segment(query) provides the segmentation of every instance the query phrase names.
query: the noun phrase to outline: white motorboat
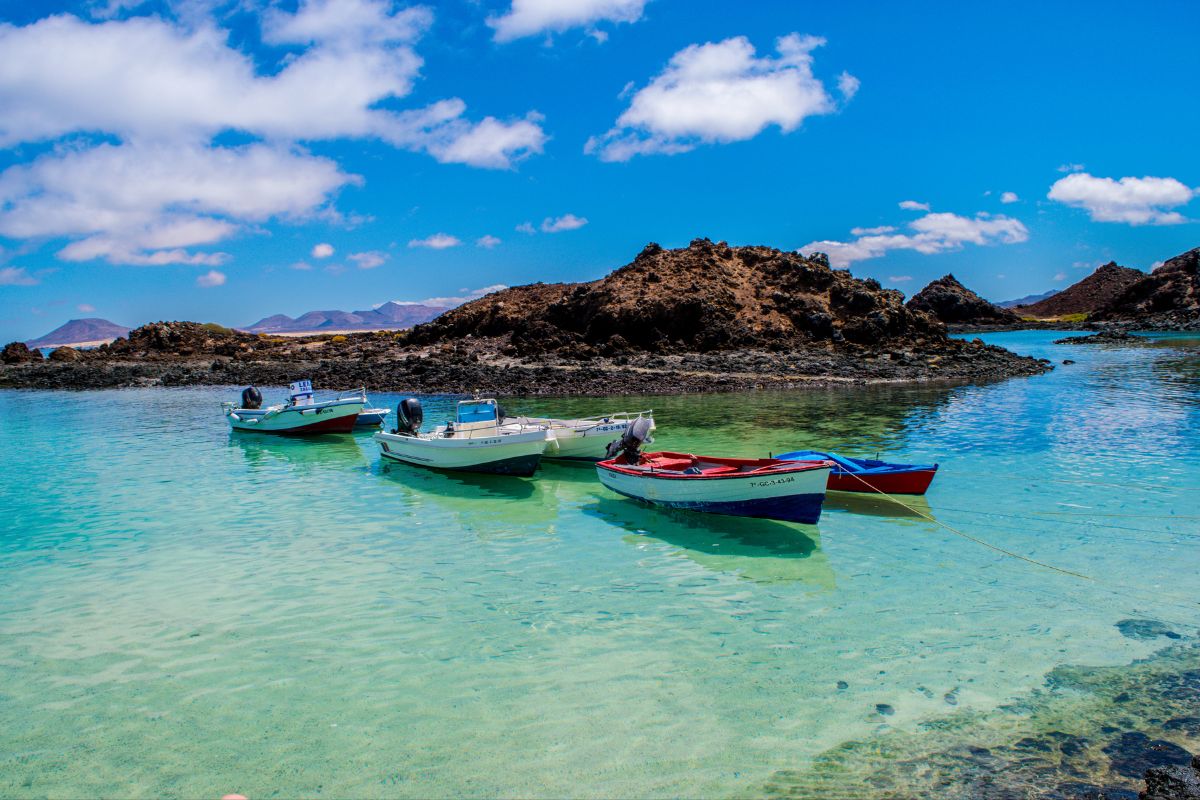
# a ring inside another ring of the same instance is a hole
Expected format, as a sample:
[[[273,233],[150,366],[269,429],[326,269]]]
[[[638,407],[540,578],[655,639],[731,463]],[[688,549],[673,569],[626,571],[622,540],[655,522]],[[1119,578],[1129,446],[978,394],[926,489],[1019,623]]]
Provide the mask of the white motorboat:
[[[638,419],[649,419],[648,431],[656,430],[652,410],[637,412],[621,412],[603,416],[575,419],[563,419],[544,417],[505,417],[502,425],[541,426],[548,428],[554,435],[555,441],[549,445],[543,457],[550,459],[589,461],[598,461],[606,458],[606,450],[609,443],[622,437],[632,422]]]
[[[355,428],[364,428],[379,427],[383,425],[387,416],[391,412],[386,408],[364,408],[360,413],[355,423]]]
[[[378,444],[384,458],[420,466],[450,470],[529,476],[536,470],[548,445],[554,441],[554,434],[544,425],[502,424],[498,403],[493,399],[464,400],[458,403],[455,420],[425,433],[420,432],[423,416],[420,401],[409,397],[398,405],[396,418],[397,426],[392,432],[378,432],[372,437]]]
[[[224,413],[233,430],[282,435],[305,435],[309,434],[351,432],[359,414],[366,405],[365,390],[360,389],[357,395],[320,400],[314,397],[311,381],[305,380],[290,384],[289,399],[284,403],[262,408],[262,394],[253,386],[243,389],[241,406],[231,402],[221,404]]]

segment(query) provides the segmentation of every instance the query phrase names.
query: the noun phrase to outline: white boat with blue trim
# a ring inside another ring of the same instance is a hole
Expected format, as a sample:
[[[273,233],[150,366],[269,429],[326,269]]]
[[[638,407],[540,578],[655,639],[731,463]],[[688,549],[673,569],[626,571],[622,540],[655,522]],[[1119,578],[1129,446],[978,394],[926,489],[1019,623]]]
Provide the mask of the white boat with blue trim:
[[[639,446],[646,432],[642,422],[631,426],[620,442],[613,442],[610,451],[616,456],[597,463],[598,478],[605,487],[625,496],[663,507],[727,515],[762,518],[809,524],[819,521],[832,461],[785,461],[778,459],[746,459],[703,456],[672,452],[640,453]]]
[[[223,412],[233,430],[280,435],[301,435],[352,432],[360,413],[366,405],[365,390],[360,389],[357,395],[335,397],[323,400],[315,398],[310,380],[303,380],[291,384],[287,402],[263,408],[261,391],[252,386],[243,389],[240,406],[229,401],[222,404]]]
[[[651,410],[636,412],[619,412],[608,415],[574,419],[563,419],[547,417],[504,417],[502,425],[539,426],[547,428],[554,434],[554,440],[548,447],[544,455],[546,459],[585,461],[595,462],[605,458],[608,445],[615,439],[621,438],[632,423],[639,419],[649,419],[648,431],[653,432],[656,428]]]
[[[434,428],[431,432],[422,433],[423,412],[419,400],[409,397],[397,407],[397,427],[391,432],[380,431],[373,436],[385,459],[438,469],[526,476],[534,474],[547,447],[554,441],[554,435],[546,426],[537,425],[501,424],[502,415],[495,399],[475,399],[458,402],[455,421]]]

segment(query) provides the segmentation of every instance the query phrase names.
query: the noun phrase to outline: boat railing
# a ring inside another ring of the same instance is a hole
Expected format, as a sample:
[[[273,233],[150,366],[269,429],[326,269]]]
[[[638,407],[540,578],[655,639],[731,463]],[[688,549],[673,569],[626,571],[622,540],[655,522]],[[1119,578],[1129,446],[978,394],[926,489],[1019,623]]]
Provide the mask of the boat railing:
[[[445,438],[467,439],[488,438],[515,433],[523,433],[539,431],[550,431],[550,426],[534,423],[527,420],[521,421],[514,421],[509,417],[503,422],[483,427],[460,429],[455,425],[452,436]],[[444,426],[436,429],[435,433],[444,435],[446,430]]]
[[[610,414],[568,419],[531,417],[523,415],[515,418],[505,418],[523,424],[547,424],[551,427],[577,427],[585,424],[594,427],[602,425],[623,422],[627,423],[639,418],[648,418],[653,420],[653,409],[635,412],[618,412]]]

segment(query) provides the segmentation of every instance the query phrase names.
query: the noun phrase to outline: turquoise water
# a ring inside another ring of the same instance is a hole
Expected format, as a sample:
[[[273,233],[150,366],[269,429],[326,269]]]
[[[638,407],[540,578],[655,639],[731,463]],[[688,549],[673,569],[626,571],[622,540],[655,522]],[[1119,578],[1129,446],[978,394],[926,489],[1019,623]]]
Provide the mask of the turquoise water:
[[[635,505],[602,489],[588,466],[546,465],[535,480],[444,475],[380,462],[368,434],[296,442],[230,434],[218,410],[234,389],[155,389],[78,393],[0,391],[0,796],[336,796],[753,796],[778,792],[778,775],[803,774],[826,753],[854,739],[882,760],[880,743],[919,734],[942,721],[971,714],[993,726],[1059,667],[1118,667],[1195,638],[1199,621],[1200,341],[1182,336],[1125,347],[1054,346],[1055,332],[1033,331],[983,337],[1027,354],[1078,361],[1044,376],[976,387],[507,402],[514,411],[567,414],[654,407],[663,449],[750,455],[811,447],[943,464],[929,497],[903,509],[879,500],[830,500],[817,527],[666,513]],[[1115,623],[1128,618],[1157,620],[1183,639],[1125,636]],[[1088,579],[1011,558],[942,526]],[[428,398],[426,421],[442,420],[454,399]]]

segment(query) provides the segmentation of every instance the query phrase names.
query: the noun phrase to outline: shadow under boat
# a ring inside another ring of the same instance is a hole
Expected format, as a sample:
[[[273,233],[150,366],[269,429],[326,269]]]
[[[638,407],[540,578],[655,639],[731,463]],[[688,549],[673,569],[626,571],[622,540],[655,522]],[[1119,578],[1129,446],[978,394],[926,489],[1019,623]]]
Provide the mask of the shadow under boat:
[[[258,435],[249,436],[231,430],[228,441],[229,447],[240,450],[247,463],[252,469],[281,464],[304,470],[354,468],[367,466],[367,457],[359,443],[352,434],[327,434],[320,437],[274,437]]]
[[[825,553],[821,550],[817,526],[804,526],[771,520],[717,515],[654,507],[626,499],[600,497],[593,503],[582,508],[582,512],[630,532],[624,540],[636,545],[651,541],[659,541],[678,549],[679,554],[712,571],[730,573],[760,583],[801,582],[826,592],[835,588],[835,576]]]
[[[886,497],[876,494],[831,491],[827,492],[821,513],[847,513],[896,519],[926,520],[935,519],[933,510],[924,496],[911,495]]]
[[[531,498],[539,491],[534,480],[507,475],[433,469],[380,458],[375,468],[382,477],[401,483],[412,489],[432,494],[459,499],[481,498],[487,500],[519,500]]]

